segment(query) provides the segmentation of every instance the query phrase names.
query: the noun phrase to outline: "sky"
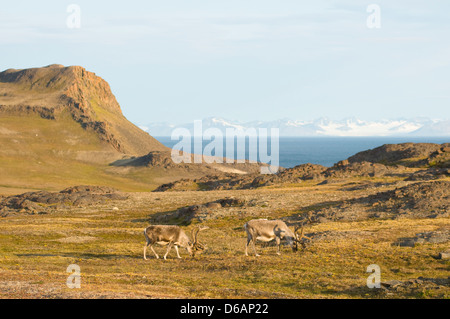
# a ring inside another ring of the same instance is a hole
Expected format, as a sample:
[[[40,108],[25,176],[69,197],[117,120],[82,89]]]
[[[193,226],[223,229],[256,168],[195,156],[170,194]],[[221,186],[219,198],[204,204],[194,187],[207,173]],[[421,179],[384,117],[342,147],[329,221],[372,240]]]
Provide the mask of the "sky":
[[[55,0],[27,1],[2,2],[0,9],[0,69],[39,67],[53,64],[80,65],[108,81],[126,117],[136,124],[158,122],[183,123],[214,116],[245,122],[256,120],[265,121],[284,118],[310,120],[322,117],[337,120],[349,117],[371,120],[423,117],[450,120],[450,2],[446,0],[370,0],[318,0],[312,1],[290,0],[232,0],[68,1]],[[73,3],[80,9],[79,14],[71,9]]]

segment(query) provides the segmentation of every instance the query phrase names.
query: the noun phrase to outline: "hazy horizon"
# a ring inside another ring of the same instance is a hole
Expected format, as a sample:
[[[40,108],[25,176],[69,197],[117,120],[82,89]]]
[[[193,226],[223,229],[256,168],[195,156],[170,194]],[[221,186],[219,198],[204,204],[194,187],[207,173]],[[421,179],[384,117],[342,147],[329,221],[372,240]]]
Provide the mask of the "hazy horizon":
[[[364,121],[383,121],[412,120],[416,120],[445,121],[450,121],[450,117],[448,118],[434,118],[423,116],[407,117],[409,116],[401,116],[389,118],[386,117],[377,119],[369,118],[363,118],[352,116],[340,117],[331,117],[324,115],[319,117],[309,118],[294,118],[288,117],[274,118],[267,120],[260,119],[256,118],[254,119],[244,120],[237,118],[217,116],[210,116],[202,118],[201,120],[210,119],[220,119],[229,120],[237,123],[244,124],[252,122],[273,122],[285,120],[303,122],[312,122],[324,119],[332,121],[337,121],[339,122],[352,119]],[[146,122],[144,118],[134,122],[135,125],[142,125],[154,123],[165,123],[169,124],[180,125],[192,122],[200,119],[194,119],[190,121],[186,120],[180,119],[176,121],[171,121],[170,119],[159,121],[154,121]]]
[[[304,120],[286,119],[275,119],[268,121],[251,121],[247,122],[230,120],[225,118],[215,117],[211,117],[191,122],[175,123],[166,121],[162,122],[154,122],[146,123],[144,119],[135,124],[148,133],[153,136],[171,136],[175,129],[180,128],[186,129],[192,134],[200,131],[202,135],[209,129],[219,129],[224,135],[229,128],[245,131],[250,130],[277,128],[279,131],[279,136],[288,137],[303,137],[318,136],[329,137],[333,136],[338,137],[436,137],[450,137],[450,120],[433,120],[425,117],[408,119],[404,118],[392,120],[366,121],[353,117],[346,118],[341,120],[334,120],[324,117],[309,121]],[[193,128],[197,126],[197,130]]]

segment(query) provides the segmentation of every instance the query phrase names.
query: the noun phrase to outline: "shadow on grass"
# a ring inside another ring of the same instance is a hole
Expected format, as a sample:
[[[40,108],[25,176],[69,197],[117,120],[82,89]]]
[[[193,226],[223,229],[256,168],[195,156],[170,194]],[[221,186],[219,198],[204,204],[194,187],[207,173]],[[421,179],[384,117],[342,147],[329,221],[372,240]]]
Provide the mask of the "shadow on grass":
[[[180,213],[180,210],[172,210],[163,212],[155,213],[151,215],[147,218],[142,218],[129,220],[129,222],[136,223],[147,223],[150,225],[168,225],[189,226],[191,223],[193,218],[193,214],[184,214]]]
[[[112,254],[90,253],[71,253],[49,254],[40,254],[38,253],[34,254],[31,253],[27,254],[18,254],[15,256],[22,257],[66,257],[70,258],[93,259],[126,259],[124,258],[133,259],[142,259],[142,256],[134,254]]]

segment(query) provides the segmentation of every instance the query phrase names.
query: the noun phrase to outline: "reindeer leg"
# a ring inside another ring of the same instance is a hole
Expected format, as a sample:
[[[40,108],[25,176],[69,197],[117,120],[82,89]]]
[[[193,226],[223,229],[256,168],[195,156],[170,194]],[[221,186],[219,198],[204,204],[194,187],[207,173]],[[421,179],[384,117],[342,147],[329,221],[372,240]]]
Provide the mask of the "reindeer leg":
[[[146,254],[148,246],[152,243],[150,242],[152,242],[148,236],[147,231],[146,229],[144,232],[144,234],[146,242],[145,246],[144,247],[144,260],[147,260]]]
[[[173,245],[173,244],[171,241],[168,245],[168,247],[165,255],[164,256],[165,261],[166,259],[166,258],[171,249]]]
[[[277,255],[281,255],[280,247],[281,245],[281,241],[280,237],[276,237],[277,251]]]
[[[179,255],[178,246],[176,245],[174,246],[177,254],[177,258],[181,259],[181,256]]]
[[[256,249],[256,245],[255,242],[257,241],[253,238],[252,240],[254,252],[256,257],[260,256],[261,255],[257,254]]]
[[[149,242],[146,242],[146,245],[144,247],[144,260],[147,260],[146,253],[147,248],[149,244]]]
[[[153,247],[153,244],[151,244],[150,247],[152,251],[155,255],[158,260],[159,258],[159,257],[157,253],[155,251]]]
[[[248,236],[247,241],[245,247],[245,256],[248,256],[248,246],[251,240],[251,238],[252,237]]]

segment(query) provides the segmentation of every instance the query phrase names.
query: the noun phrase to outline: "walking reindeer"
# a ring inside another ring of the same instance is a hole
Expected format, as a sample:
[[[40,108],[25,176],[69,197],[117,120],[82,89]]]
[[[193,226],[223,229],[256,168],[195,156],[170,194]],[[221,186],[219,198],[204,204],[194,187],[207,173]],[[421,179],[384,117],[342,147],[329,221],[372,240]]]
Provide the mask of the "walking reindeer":
[[[283,221],[279,220],[255,219],[248,222],[243,226],[247,234],[247,240],[245,248],[245,255],[248,256],[248,246],[252,241],[255,256],[260,256],[257,253],[255,244],[257,240],[265,242],[276,240],[277,248],[277,255],[281,254],[280,250],[281,240],[285,239],[295,253],[298,249],[298,243],[300,243],[304,249],[305,245],[301,240],[303,237],[303,225],[301,228],[301,233],[298,235],[299,226],[295,227],[293,232]]]
[[[149,245],[158,260],[160,258],[153,248],[153,244],[157,244],[163,246],[167,246],[167,250],[163,258],[166,259],[172,247],[175,247],[178,259],[182,257],[179,255],[178,246],[186,249],[191,257],[194,257],[197,251],[205,249],[205,245],[201,244],[198,240],[198,232],[209,228],[205,226],[200,226],[192,230],[192,242],[183,230],[179,226],[165,225],[154,225],[147,227],[144,231],[144,235],[146,240],[146,244],[144,248],[144,259],[147,261],[146,252]]]

